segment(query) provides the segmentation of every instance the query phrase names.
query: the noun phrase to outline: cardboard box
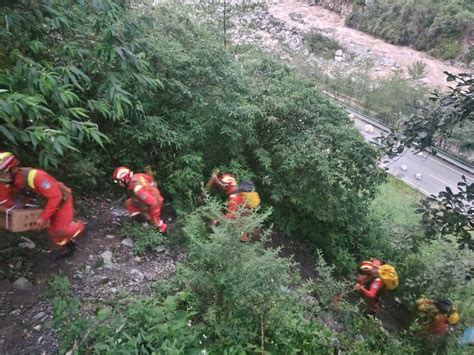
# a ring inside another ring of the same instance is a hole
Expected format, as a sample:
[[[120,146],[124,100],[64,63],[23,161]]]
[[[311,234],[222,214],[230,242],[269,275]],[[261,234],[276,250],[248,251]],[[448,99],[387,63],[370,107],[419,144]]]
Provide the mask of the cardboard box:
[[[4,207],[0,207],[0,228],[2,228],[12,232],[23,232],[32,230],[36,230],[36,222],[40,216],[43,210],[39,208],[18,209],[14,209],[8,210]]]

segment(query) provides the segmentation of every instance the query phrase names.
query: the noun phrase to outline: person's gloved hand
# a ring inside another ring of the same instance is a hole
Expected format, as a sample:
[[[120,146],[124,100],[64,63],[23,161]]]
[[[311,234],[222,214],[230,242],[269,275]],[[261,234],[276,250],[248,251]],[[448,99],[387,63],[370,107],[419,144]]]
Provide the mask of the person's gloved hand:
[[[36,226],[38,229],[42,229],[46,228],[48,221],[41,218],[39,218],[36,222]]]

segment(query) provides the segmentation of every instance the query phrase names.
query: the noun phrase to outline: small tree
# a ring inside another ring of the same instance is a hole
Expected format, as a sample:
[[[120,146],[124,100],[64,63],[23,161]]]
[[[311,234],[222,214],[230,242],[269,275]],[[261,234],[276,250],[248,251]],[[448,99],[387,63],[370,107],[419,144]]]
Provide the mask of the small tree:
[[[417,60],[414,64],[408,67],[408,72],[411,78],[415,80],[423,79],[426,75],[426,63],[421,60]]]

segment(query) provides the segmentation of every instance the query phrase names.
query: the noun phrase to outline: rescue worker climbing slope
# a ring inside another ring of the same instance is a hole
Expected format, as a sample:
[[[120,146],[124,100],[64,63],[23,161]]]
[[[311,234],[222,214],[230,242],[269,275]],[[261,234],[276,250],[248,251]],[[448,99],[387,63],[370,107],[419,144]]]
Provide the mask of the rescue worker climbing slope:
[[[73,220],[74,215],[72,191],[66,186],[63,183],[59,182],[43,170],[24,167],[19,167],[19,160],[11,153],[5,152],[0,155],[0,173],[2,181],[11,183],[15,190],[24,195],[34,195],[43,198],[46,202],[42,213],[36,223],[39,230],[47,227],[49,221],[48,233],[52,242],[58,248],[53,253],[53,257],[58,258],[67,256],[73,253],[75,246],[73,239],[77,238],[85,229],[84,224]]]
[[[227,200],[226,207],[227,212],[222,217],[229,220],[234,220],[237,216],[237,212],[242,208],[246,207],[246,201],[242,194],[238,190],[238,184],[236,178],[231,174],[224,174],[219,177],[218,171],[214,171],[211,176],[205,187],[208,191],[214,185],[220,190],[224,192],[227,196]],[[240,238],[240,242],[248,242],[249,238],[247,234],[243,234]],[[214,224],[218,221],[214,221],[212,223]]]
[[[370,313],[378,313],[380,309],[379,300],[380,292],[383,288],[383,283],[382,279],[378,276],[378,269],[381,265],[380,261],[376,259],[372,259],[371,261],[364,261],[359,264],[359,275],[356,282],[354,286],[354,290],[358,292],[365,298]]]
[[[213,172],[210,179],[206,185],[206,189],[210,189],[214,185],[219,189],[224,192],[227,196],[227,213],[223,217],[231,220],[236,218],[236,213],[238,210],[246,205],[245,200],[241,194],[237,192],[238,183],[235,178],[232,174],[224,174],[219,177],[217,172]]]
[[[364,261],[359,264],[359,275],[353,289],[362,294],[366,301],[369,309],[369,312],[374,314],[378,313],[380,309],[379,300],[380,294],[383,289],[391,291],[397,288],[399,283],[398,275],[394,267],[388,264],[382,264],[378,259],[371,259],[371,261]]]
[[[160,193],[152,176],[145,173],[138,173],[136,174],[127,167],[118,167],[113,174],[113,180],[133,193],[134,197],[128,198],[125,205],[127,210],[133,215],[143,215],[153,224],[158,228],[161,233],[165,233],[167,229],[167,225],[161,218],[161,210],[163,203],[163,198]]]
[[[458,323],[460,317],[452,303],[448,300],[433,300],[426,298],[421,298],[416,301],[417,310],[422,314],[419,320],[424,336],[436,340],[443,338],[448,332],[449,325],[454,325]]]

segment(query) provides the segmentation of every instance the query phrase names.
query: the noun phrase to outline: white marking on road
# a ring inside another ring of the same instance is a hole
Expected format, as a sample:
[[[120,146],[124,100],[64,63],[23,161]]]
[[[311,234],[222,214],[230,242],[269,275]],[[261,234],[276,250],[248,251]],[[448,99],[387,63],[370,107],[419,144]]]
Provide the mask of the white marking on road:
[[[445,181],[434,175],[430,174],[427,175],[429,175],[435,179],[439,181],[445,185],[454,189],[457,189],[457,187],[448,182]]]
[[[449,166],[442,163],[438,160],[433,158],[430,156],[428,156],[427,159],[431,160],[449,169],[458,174],[465,175],[467,179],[472,180],[472,178],[471,178],[465,174],[460,171],[456,170]]]

